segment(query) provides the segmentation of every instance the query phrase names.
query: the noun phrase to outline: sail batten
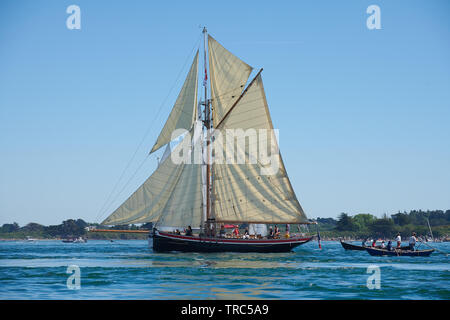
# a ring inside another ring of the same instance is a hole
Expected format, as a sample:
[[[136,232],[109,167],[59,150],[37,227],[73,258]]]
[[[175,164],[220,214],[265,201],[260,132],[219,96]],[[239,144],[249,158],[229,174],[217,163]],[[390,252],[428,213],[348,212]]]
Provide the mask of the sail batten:
[[[156,151],[176,137],[172,137],[172,133],[177,129],[183,129],[190,130],[196,118],[197,101],[198,81],[198,50],[197,52],[189,72],[184,83],[170,114],[153,147],[150,154]]]

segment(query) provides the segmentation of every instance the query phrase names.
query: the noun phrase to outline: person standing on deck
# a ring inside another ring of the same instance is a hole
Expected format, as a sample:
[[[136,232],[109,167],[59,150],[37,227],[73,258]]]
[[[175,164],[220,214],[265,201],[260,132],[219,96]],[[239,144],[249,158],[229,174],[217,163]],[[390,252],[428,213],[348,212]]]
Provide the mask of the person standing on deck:
[[[373,249],[375,246],[376,248],[376,244],[377,240],[375,239],[373,239],[372,244]]]
[[[409,240],[409,247],[411,251],[415,251],[415,245],[417,240],[416,235],[415,231],[414,233],[413,231],[412,235]]]
[[[401,241],[402,243],[400,232],[397,234],[396,240],[397,244],[397,248],[400,248],[401,246]]]

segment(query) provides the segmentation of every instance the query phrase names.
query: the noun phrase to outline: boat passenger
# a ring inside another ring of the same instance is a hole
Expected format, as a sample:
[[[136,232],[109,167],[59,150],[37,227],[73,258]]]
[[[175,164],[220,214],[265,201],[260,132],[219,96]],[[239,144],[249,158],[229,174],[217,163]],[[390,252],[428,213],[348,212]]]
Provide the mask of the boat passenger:
[[[375,239],[373,239],[372,243],[372,247],[376,247],[376,244],[377,240]]]
[[[247,227],[244,232],[243,239],[249,239],[249,232]]]
[[[268,239],[273,239],[274,237],[274,232],[271,226],[270,228],[269,226]]]
[[[386,248],[386,245],[384,239],[381,244],[381,248],[384,249]]]
[[[193,235],[191,226],[188,226],[188,229],[186,231],[186,236],[192,236]]]
[[[397,244],[397,248],[400,248],[401,246],[401,241],[402,243],[400,232],[398,233],[397,234],[396,240]]]
[[[280,232],[277,226],[278,225],[275,225],[274,232],[274,236],[275,238],[279,238]]]
[[[411,251],[415,251],[415,245],[417,240],[416,235],[415,231],[414,233],[413,231],[412,235],[409,240],[409,248]]]
[[[392,243],[389,239],[386,249],[389,251],[393,250],[392,249]]]
[[[233,237],[239,237],[239,230],[237,226],[236,226],[232,233]]]
[[[219,234],[221,238],[224,238],[225,236],[225,232],[226,234],[224,226],[222,223]]]

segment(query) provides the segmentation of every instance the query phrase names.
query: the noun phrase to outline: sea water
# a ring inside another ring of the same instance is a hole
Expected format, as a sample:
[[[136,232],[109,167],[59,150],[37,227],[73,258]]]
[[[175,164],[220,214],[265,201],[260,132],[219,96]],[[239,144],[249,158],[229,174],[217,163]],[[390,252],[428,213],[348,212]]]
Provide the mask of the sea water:
[[[0,242],[0,299],[217,299],[413,299],[450,299],[450,270],[449,259],[445,254],[436,251],[429,257],[373,257],[364,251],[344,251],[339,242],[323,241],[321,251],[315,241],[301,246],[289,253],[154,253],[145,240],[121,240],[113,241],[91,240],[86,243],[64,243],[60,241],[6,241]],[[429,243],[442,252],[450,252],[450,243]],[[420,249],[428,249],[424,244]]]

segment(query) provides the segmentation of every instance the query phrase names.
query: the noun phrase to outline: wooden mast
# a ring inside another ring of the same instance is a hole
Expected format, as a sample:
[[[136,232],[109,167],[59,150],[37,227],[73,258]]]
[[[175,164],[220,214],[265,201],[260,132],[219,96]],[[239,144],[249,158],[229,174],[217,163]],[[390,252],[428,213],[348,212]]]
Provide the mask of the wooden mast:
[[[207,58],[206,54],[207,38],[207,31],[206,27],[203,28],[204,42],[204,70],[205,74],[203,83],[204,87],[204,107],[205,105],[204,114],[204,120],[203,124],[206,129],[206,151],[207,155],[206,166],[206,224],[207,231],[208,233],[210,228],[211,210],[211,195],[210,197],[211,189],[211,178],[210,155],[210,142],[211,138],[210,134],[211,124],[211,117],[210,102],[207,98],[207,78],[208,80],[207,71]]]

